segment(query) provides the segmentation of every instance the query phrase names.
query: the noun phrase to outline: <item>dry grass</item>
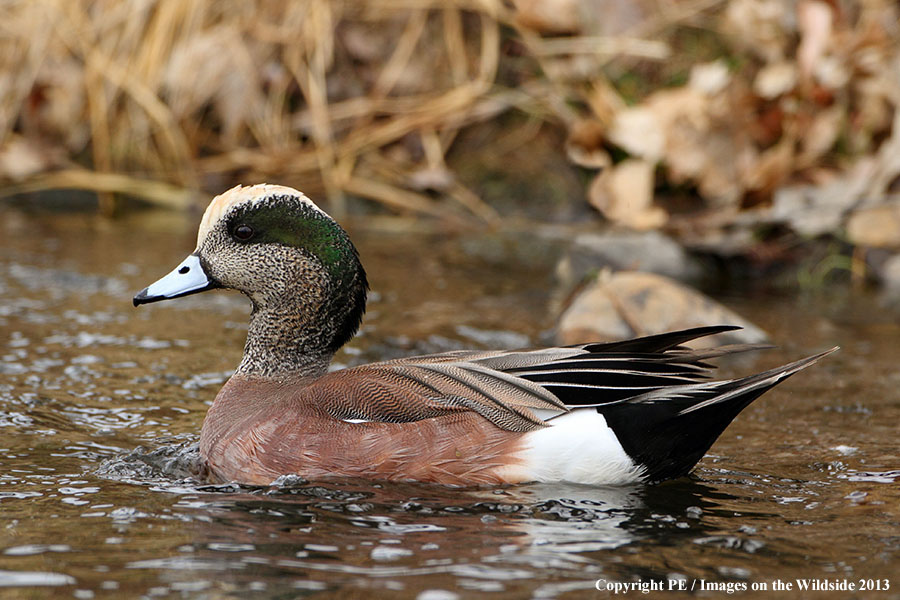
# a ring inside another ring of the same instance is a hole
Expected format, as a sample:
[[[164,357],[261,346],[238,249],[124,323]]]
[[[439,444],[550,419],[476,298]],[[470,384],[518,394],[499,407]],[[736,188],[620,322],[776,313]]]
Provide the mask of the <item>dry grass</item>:
[[[171,205],[191,201],[191,190],[239,178],[246,181],[278,180],[328,197],[335,213],[344,211],[344,193],[371,198],[397,209],[437,215],[469,214],[490,221],[497,215],[451,177],[443,158],[459,130],[475,121],[490,118],[522,99],[492,90],[499,62],[500,19],[509,18],[501,2],[333,2],[325,0],[259,3],[165,0],[154,2],[26,0],[3,3],[1,21],[0,146],[8,148],[6,178],[19,181],[4,193],[62,186],[132,194]],[[420,184],[455,202],[441,202],[409,180],[418,172]],[[166,181],[170,187],[146,185],[144,181]],[[90,171],[79,171],[72,162],[86,163]],[[395,147],[393,161],[382,158]],[[170,195],[169,188],[185,190]]]
[[[626,36],[621,38],[572,37],[548,41],[518,23],[512,9],[502,0],[458,0],[351,2],[320,0],[257,2],[159,0],[153,3],[106,0],[18,0],[0,6],[0,136],[0,176],[8,181],[0,195],[65,186],[100,192],[103,207],[112,210],[112,193],[125,193],[168,205],[189,203],[203,186],[220,188],[234,181],[277,180],[329,198],[331,211],[343,213],[345,194],[367,197],[400,211],[497,221],[497,213],[454,177],[444,158],[461,129],[514,108],[570,121],[577,118],[552,79],[511,91],[496,85],[504,27],[518,30],[539,63],[562,53],[644,56],[657,60],[669,55],[665,43]]]
[[[97,190],[107,213],[114,209],[114,194],[132,195],[170,206],[190,205],[203,189],[219,190],[235,182],[278,181],[327,198],[331,212],[343,213],[346,195],[366,197],[396,211],[497,223],[497,212],[461,183],[447,163],[448,152],[462,130],[515,108],[566,131],[570,160],[589,169],[610,165],[609,149],[625,150],[636,161],[600,174],[585,195],[609,217],[636,226],[657,226],[668,218],[649,198],[630,199],[628,190],[654,188],[647,180],[661,164],[674,184],[690,183],[710,207],[727,208],[718,221],[729,223],[744,204],[758,204],[790,181],[825,181],[841,176],[848,156],[874,155],[900,139],[900,131],[892,131],[892,114],[900,104],[900,86],[890,74],[900,62],[896,8],[890,0],[828,2],[800,0],[793,16],[780,0],[649,0],[600,3],[628,14],[578,14],[593,3],[580,0],[405,0],[354,1],[308,0],[236,1],[7,0],[0,9],[0,194],[66,187]],[[711,32],[736,67],[674,49],[698,31]],[[651,88],[637,98],[623,92],[624,80],[636,72]],[[666,137],[657,148],[647,148],[648,133],[630,125],[650,122]],[[673,91],[657,89],[680,71],[692,76]],[[882,187],[887,190],[895,168],[887,165]]]

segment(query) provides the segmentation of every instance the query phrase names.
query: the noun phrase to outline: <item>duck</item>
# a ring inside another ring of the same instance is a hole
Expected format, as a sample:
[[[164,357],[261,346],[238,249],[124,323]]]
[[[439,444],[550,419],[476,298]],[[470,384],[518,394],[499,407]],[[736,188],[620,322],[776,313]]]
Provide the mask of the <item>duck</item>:
[[[199,454],[210,481],[265,485],[291,474],[309,480],[348,478],[472,486],[564,481],[592,485],[655,483],[687,475],[735,417],[760,395],[838,348],[743,378],[714,380],[711,359],[760,347],[750,344],[691,350],[688,342],[737,328],[728,325],[697,327],[627,340],[521,350],[463,350],[395,359],[329,371],[333,355],[357,333],[363,318],[369,284],[358,251],[343,228],[299,190],[279,185],[260,184],[234,187],[212,199],[200,222],[195,250],[172,271],[133,296],[135,306],[226,287],[244,293],[252,304],[242,360],[209,407],[199,437]]]

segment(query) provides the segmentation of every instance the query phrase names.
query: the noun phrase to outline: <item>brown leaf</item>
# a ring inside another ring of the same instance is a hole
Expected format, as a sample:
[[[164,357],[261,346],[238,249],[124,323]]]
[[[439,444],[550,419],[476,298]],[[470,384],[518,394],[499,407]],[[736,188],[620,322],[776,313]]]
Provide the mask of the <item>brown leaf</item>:
[[[659,115],[649,101],[641,105],[624,109],[615,116],[609,135],[611,140],[632,155],[654,161],[661,159],[664,154],[666,139],[663,115]]]
[[[611,159],[603,147],[603,142],[605,129],[599,121],[587,119],[577,121],[571,126],[565,148],[569,160],[575,164],[588,168],[605,168],[611,164]]]
[[[779,0],[732,0],[726,3],[724,17],[721,27],[723,32],[734,45],[758,56],[766,62],[779,61],[787,55],[790,37],[793,33],[790,24],[793,20],[790,3]]]
[[[859,209],[850,214],[847,224],[847,233],[850,240],[855,244],[871,247],[900,249],[900,201],[877,206]]]
[[[834,146],[842,130],[845,120],[845,107],[837,103],[830,108],[820,111],[814,115],[812,122],[800,141],[801,151],[798,161],[801,165],[813,164]]]
[[[23,181],[34,175],[51,169],[62,164],[63,160],[59,151],[47,147],[43,147],[36,141],[13,135],[0,147],[0,180],[19,182]]]
[[[795,166],[795,158],[794,143],[788,139],[784,139],[779,143],[759,154],[755,161],[751,161],[743,177],[748,189],[760,192],[766,195],[772,193],[776,187],[783,183],[794,170]]]
[[[820,66],[828,48],[833,28],[833,13],[831,7],[827,4],[818,0],[801,0],[797,6],[797,26],[801,35],[801,40],[797,50],[797,61],[801,76],[804,80],[809,81]]]
[[[723,91],[729,83],[731,77],[725,61],[720,59],[706,63],[702,63],[694,65],[691,70],[688,86],[692,89],[707,95],[714,95]]]
[[[516,8],[516,21],[522,26],[540,33],[555,34],[576,33],[580,32],[579,5],[579,0],[513,0]]]
[[[627,159],[597,176],[589,188],[589,202],[611,221],[639,230],[653,229],[662,226],[668,218],[666,211],[659,207],[653,205],[654,167],[651,163],[637,159]]]
[[[794,63],[787,61],[780,61],[763,66],[757,74],[754,80],[753,85],[754,92],[763,99],[772,99],[785,94],[793,90],[797,82],[797,69]]]

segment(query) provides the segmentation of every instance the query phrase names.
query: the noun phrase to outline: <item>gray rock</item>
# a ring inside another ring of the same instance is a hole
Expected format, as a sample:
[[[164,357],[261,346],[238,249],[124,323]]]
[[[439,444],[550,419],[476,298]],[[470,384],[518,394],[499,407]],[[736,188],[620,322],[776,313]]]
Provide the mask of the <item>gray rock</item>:
[[[839,184],[827,186],[800,185],[787,187],[776,190],[770,214],[770,221],[787,223],[797,233],[812,237],[836,231],[841,225],[845,213],[852,203]]]
[[[564,287],[570,287],[582,281],[587,277],[603,269],[611,269],[615,271],[640,271],[654,273],[683,281],[697,280],[702,274],[700,263],[673,240],[657,231],[638,232],[628,231],[611,231],[604,233],[589,233],[579,234],[572,243],[569,252],[557,265],[557,275]]]
[[[887,259],[878,269],[877,274],[886,292],[893,297],[900,297],[900,254],[894,254]]]

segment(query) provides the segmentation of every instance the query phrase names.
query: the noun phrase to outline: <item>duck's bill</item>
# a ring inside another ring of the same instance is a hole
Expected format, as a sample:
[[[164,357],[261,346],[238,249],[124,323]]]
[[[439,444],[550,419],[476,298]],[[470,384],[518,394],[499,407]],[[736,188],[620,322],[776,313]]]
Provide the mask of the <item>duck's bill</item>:
[[[207,274],[202,267],[199,257],[195,254],[191,254],[170,273],[139,292],[133,299],[134,306],[180,297],[219,287]]]

